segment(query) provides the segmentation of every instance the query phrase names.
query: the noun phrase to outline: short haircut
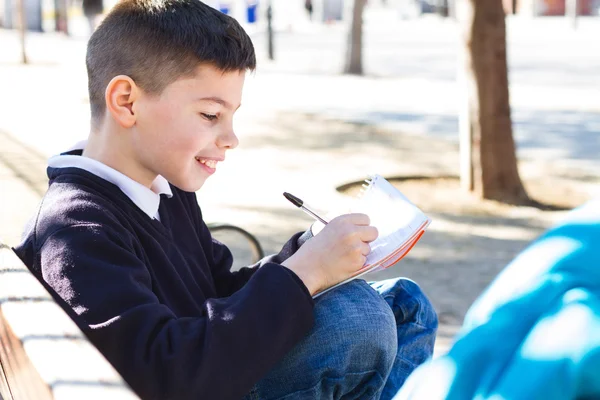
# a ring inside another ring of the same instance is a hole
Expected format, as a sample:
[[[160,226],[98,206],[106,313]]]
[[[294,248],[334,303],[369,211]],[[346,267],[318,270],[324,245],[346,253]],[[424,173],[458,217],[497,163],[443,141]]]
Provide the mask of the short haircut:
[[[106,111],[105,90],[111,79],[119,75],[126,75],[133,79],[144,91],[153,94],[160,94],[166,86],[180,78],[193,75],[199,65],[207,63],[225,72],[255,70],[256,59],[252,41],[236,20],[197,0],[121,0],[113,8],[89,39],[86,60],[92,121],[100,119]]]

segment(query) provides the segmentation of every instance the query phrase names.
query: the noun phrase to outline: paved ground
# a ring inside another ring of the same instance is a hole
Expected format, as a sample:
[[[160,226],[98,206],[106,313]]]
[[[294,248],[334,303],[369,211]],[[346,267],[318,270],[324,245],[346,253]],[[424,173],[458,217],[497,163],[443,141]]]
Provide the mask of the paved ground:
[[[402,21],[378,8],[366,14],[365,64],[368,76],[360,78],[339,75],[345,34],[342,26],[303,25],[295,30],[278,32],[276,46],[277,62],[265,61],[265,36],[259,31],[252,33],[260,60],[258,72],[249,77],[236,127],[242,143],[198,195],[208,220],[234,222],[259,235],[268,251],[275,251],[291,233],[306,228],[311,220],[291,207],[280,194],[286,190],[327,211],[343,196],[334,189],[341,184],[362,179],[372,171],[388,176],[418,174],[455,174],[457,170],[457,115],[459,92],[456,77],[458,34],[454,22],[428,18],[416,21]],[[549,175],[593,185],[599,181],[600,84],[599,19],[582,20],[577,32],[561,19],[534,20],[510,19],[509,28],[512,104],[522,173],[530,179]],[[18,65],[18,41],[14,33],[0,30],[0,202],[0,236],[15,244],[27,216],[31,214],[45,186],[44,169],[46,158],[86,135],[89,117],[84,66],[85,37],[66,38],[52,34],[28,36],[28,50],[33,64],[25,67]],[[418,280],[430,295],[443,317],[446,337],[460,321],[471,301],[518,251],[553,221],[555,217],[512,214],[501,220],[460,215],[436,210],[431,232],[402,264],[388,274],[404,274]]]

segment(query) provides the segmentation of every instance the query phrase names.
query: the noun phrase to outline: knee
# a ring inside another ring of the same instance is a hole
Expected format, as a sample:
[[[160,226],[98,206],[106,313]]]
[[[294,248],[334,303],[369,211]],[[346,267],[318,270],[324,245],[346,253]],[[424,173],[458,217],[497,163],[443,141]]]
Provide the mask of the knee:
[[[315,302],[315,323],[313,329],[306,338],[295,347],[260,383],[257,390],[261,393],[268,393],[268,398],[278,398],[295,392],[294,398],[339,398],[348,393],[352,393],[352,398],[375,398],[382,389],[391,371],[397,351],[397,335],[395,319],[391,309],[379,294],[363,281],[352,281],[318,297]]]
[[[328,351],[335,356],[330,359],[345,372],[377,371],[385,381],[393,364],[397,350],[397,332],[395,319],[392,311],[380,295],[362,280],[356,280],[348,283],[336,289],[316,304],[315,311],[316,325],[318,330],[323,330],[321,337],[331,338]]]
[[[413,323],[436,332],[438,325],[438,316],[432,304],[420,287],[414,281],[404,278],[396,278],[380,282],[375,286],[382,296],[392,309],[399,325]]]

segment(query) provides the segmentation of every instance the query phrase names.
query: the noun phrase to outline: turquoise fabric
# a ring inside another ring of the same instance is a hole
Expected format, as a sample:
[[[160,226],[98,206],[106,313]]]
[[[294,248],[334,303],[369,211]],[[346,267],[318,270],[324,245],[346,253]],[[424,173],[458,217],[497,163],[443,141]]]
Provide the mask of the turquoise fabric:
[[[531,400],[600,399],[600,198],[570,212],[565,222],[548,231],[525,250],[503,271],[472,306],[457,339],[447,354],[421,366],[409,378],[394,400],[411,399],[456,399]]]

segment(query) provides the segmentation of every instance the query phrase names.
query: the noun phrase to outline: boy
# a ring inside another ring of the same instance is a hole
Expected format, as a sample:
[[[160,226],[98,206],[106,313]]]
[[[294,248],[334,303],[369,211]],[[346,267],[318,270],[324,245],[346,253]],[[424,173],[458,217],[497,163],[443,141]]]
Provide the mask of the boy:
[[[431,354],[437,321],[431,306],[415,284],[406,280],[388,282],[378,287],[384,298],[362,281],[347,284],[313,301],[312,294],[344,279],[362,266],[377,233],[364,214],[339,216],[314,238],[308,233],[292,237],[279,254],[263,259],[257,266],[232,273],[230,250],[211,239],[194,195],[238,141],[232,129],[232,118],[239,105],[246,71],[255,68],[255,55],[250,39],[236,21],[195,0],[125,0],[117,4],[89,40],[87,60],[92,121],[90,136],[83,147],[50,159],[48,171],[50,186],[23,242],[15,251],[69,312],[92,341],[143,399],[168,399],[313,398],[378,398],[382,392],[389,399],[411,371]]]

